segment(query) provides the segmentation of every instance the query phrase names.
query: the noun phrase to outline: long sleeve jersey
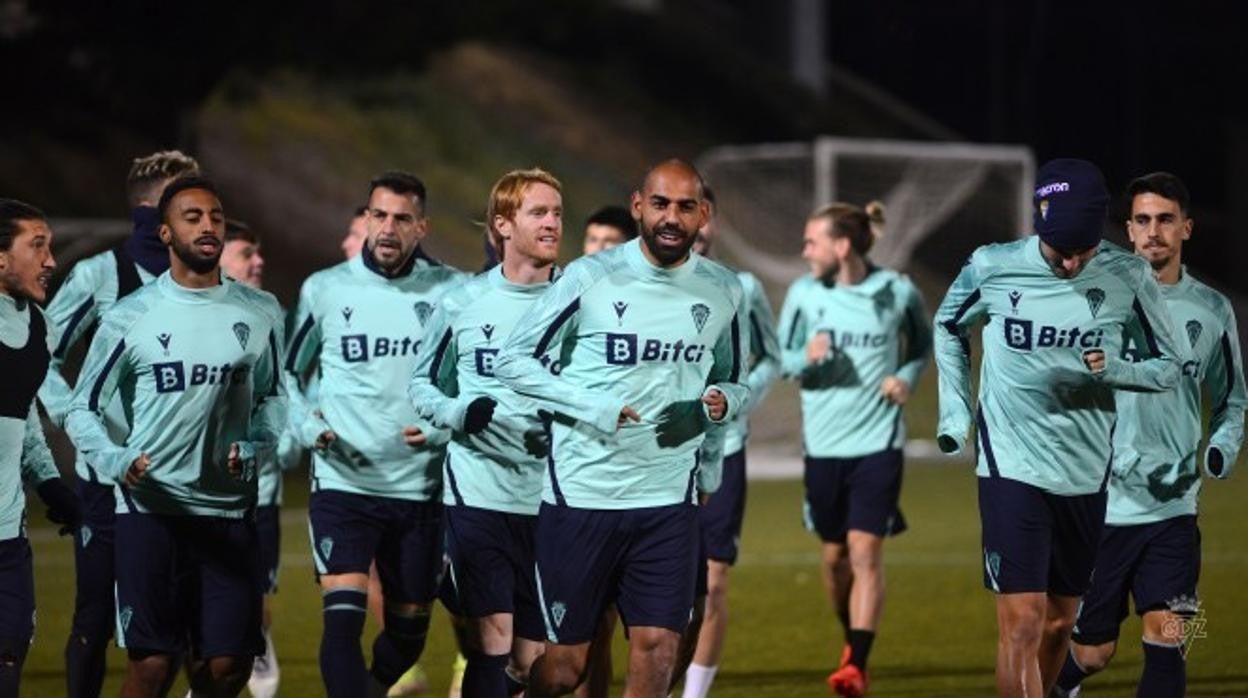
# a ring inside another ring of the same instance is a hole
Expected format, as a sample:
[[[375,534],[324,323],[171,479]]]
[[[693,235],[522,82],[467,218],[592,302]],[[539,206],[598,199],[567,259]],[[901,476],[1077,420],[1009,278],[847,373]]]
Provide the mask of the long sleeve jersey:
[[[865,279],[854,285],[826,284],[808,275],[792,283],[781,312],[780,330],[783,374],[800,382],[804,446],[807,456],[826,458],[855,458],[903,446],[906,436],[902,407],[885,400],[879,389],[884,378],[895,375],[915,388],[932,349],[932,332],[921,295],[908,277],[891,270],[872,267]],[[831,350],[821,362],[807,365],[806,345],[818,334],[827,335]]]
[[[25,495],[22,484],[34,485],[59,476],[51,453],[46,443],[35,403],[36,392],[48,368],[49,354],[46,348],[46,322],[39,309],[28,301],[20,301],[0,292],[0,369],[6,377],[3,389],[0,393],[0,540],[8,540],[25,535]]]
[[[741,285],[733,272],[697,254],[675,268],[658,268],[645,258],[638,239],[602,253],[579,259],[524,314],[496,361],[495,375],[506,385],[553,413],[551,449],[543,489],[543,501],[579,508],[626,510],[696,501],[696,490],[711,492],[719,487],[719,462],[699,472],[699,449],[709,430],[735,418],[749,397],[749,389],[742,381],[749,340]],[[724,393],[729,407],[720,424],[712,426],[701,399],[712,387]],[[635,408],[642,421],[616,425],[623,407]]]
[[[133,461],[145,453],[152,462],[137,485],[120,485],[116,511],[239,518],[257,503],[257,458],[265,458],[275,447],[286,420],[286,399],[280,371],[281,310],[273,295],[227,280],[206,289],[182,288],[167,272],[120,302],[104,315],[90,348],[65,422],[71,439],[96,473],[120,484]],[[103,410],[116,396],[132,425],[123,440],[116,440],[109,432]],[[237,444],[244,466],[239,476],[228,472],[227,459],[232,444]]]
[[[435,425],[453,431],[444,464],[443,503],[512,513],[536,515],[541,501],[542,482],[549,448],[545,427],[535,403],[506,387],[495,375],[495,365],[501,348],[529,307],[550,285],[549,281],[524,286],[506,280],[500,264],[445,294],[431,318],[426,341],[421,345],[408,394],[419,413]],[[497,402],[489,425],[477,434],[465,434],[464,421],[468,405],[484,396]]]
[[[294,395],[292,411],[303,424],[297,430],[302,445],[311,449],[322,432],[332,430],[337,438],[325,449],[312,452],[313,491],[330,490],[427,502],[438,496],[441,486],[441,467],[449,434],[420,419],[407,394],[419,347],[425,339],[427,326],[442,294],[463,280],[463,273],[413,254],[408,266],[390,278],[366,263],[367,249],[359,256],[311,275],[303,285],[285,366],[294,383],[301,381],[314,361],[319,362],[319,388],[314,404],[303,394]],[[423,446],[409,446],[403,438],[403,428],[419,427],[428,439]]]
[[[1146,261],[1104,242],[1074,279],[1058,278],[1044,261],[1036,235],[1021,240],[981,247],[972,255],[949,290],[936,315],[936,352],[940,391],[939,444],[946,453],[961,450],[973,419],[978,433],[977,475],[1014,479],[1060,495],[1081,495],[1101,491],[1108,481],[1112,433],[1116,420],[1115,389],[1163,393],[1176,387],[1184,354],[1174,340],[1160,290]],[[969,329],[981,321],[983,351],[977,408],[971,409]],[[1137,337],[1142,351],[1138,363],[1120,359],[1124,336]],[[1105,352],[1106,368],[1094,374],[1085,365],[1084,354],[1095,349]]]
[[[1205,461],[1216,451],[1223,467],[1209,470],[1216,478],[1228,477],[1237,458],[1244,436],[1245,384],[1236,320],[1229,300],[1184,271],[1178,284],[1160,286],[1163,301],[1178,341],[1187,343],[1191,355],[1183,361],[1177,389],[1168,393],[1140,393],[1121,391],[1117,393],[1118,422],[1113,441],[1113,462],[1106,522],[1117,525],[1147,523],[1196,512],[1201,479],[1197,461],[1202,434],[1202,392],[1208,392],[1212,405],[1210,429]],[[1148,354],[1136,337],[1129,337],[1122,347],[1121,359],[1133,362]]]
[[[53,423],[64,428],[74,390],[62,372],[65,360],[74,346],[96,328],[101,318],[121,299],[152,281],[156,277],[128,256],[122,246],[78,261],[55,294],[47,309],[49,349],[51,353],[50,370],[39,392],[39,397]],[[121,402],[105,404],[104,414],[107,427],[114,440],[123,440],[130,429]],[[97,482],[102,479],[78,452],[75,462],[76,474],[82,479]]]

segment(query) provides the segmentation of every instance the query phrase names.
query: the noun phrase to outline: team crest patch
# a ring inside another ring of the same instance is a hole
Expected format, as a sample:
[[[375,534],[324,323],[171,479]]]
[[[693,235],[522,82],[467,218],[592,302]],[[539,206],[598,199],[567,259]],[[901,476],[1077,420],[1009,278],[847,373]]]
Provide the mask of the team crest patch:
[[[1090,312],[1093,318],[1096,318],[1103,303],[1106,297],[1105,293],[1102,289],[1093,287],[1085,293]]]
[[[93,537],[93,533],[90,527],[84,524],[80,529],[80,536],[81,546],[85,549],[88,545]]]
[[[1185,325],[1190,344],[1194,349],[1203,331],[1203,325],[1197,320],[1189,320]]]
[[[248,340],[250,335],[250,328],[246,323],[240,322],[235,322],[232,328],[234,333],[242,349],[246,349]]]
[[[324,561],[328,562],[331,556],[332,551],[334,544],[332,537],[324,537],[318,542],[318,547]]]
[[[419,301],[414,304],[413,308],[418,320],[423,327],[427,322],[432,312],[432,306],[428,303],[423,301]]]
[[[125,606],[118,610],[118,619],[123,632],[128,631],[128,627],[133,617],[133,609],[129,606]]]
[[[707,305],[700,303],[693,304],[690,310],[696,328],[699,333],[702,332],[711,313],[710,309]]]
[[[566,615],[566,607],[564,603],[560,602],[556,602],[551,605],[551,612],[552,618],[556,627],[559,627]]]

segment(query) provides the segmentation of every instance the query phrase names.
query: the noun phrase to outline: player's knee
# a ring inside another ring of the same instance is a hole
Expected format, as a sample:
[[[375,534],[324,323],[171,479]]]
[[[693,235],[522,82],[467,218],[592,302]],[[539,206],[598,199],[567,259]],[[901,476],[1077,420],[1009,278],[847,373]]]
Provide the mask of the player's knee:
[[[587,672],[588,664],[588,646],[582,653],[572,649],[555,647],[537,659],[530,671],[529,682],[533,685],[541,687],[545,693],[562,694],[570,692],[580,685]]]
[[[1028,649],[1032,651],[1040,645],[1044,632],[1044,622],[1042,618],[1035,616],[1024,615],[1013,618],[1011,622],[1001,629],[1001,641],[1013,649]]]
[[[474,632],[470,635],[470,641],[475,648],[488,655],[504,655],[510,653],[513,639],[512,626],[507,616],[503,614],[494,614],[482,618],[476,619]]]
[[[1090,674],[1100,672],[1106,668],[1115,654],[1116,650],[1116,642],[1111,642],[1098,645],[1072,645],[1072,651],[1075,661],[1084,672]]]
[[[423,651],[426,641],[431,615],[429,606],[412,604],[388,605],[385,610],[385,626],[383,631],[389,638],[400,652],[411,657],[411,661],[415,661]]]
[[[173,671],[174,667],[173,657],[167,654],[159,653],[148,653],[140,651],[130,651],[129,656],[129,664],[128,669],[129,679],[151,687],[162,687]]]
[[[214,685],[219,693],[230,694],[235,693],[243,687],[250,676],[254,660],[250,657],[228,656],[210,658],[208,662],[208,671]]]
[[[1075,623],[1073,618],[1062,617],[1058,618],[1048,618],[1045,622],[1045,633],[1048,638],[1055,638],[1059,639],[1064,638],[1068,639],[1072,633]]]

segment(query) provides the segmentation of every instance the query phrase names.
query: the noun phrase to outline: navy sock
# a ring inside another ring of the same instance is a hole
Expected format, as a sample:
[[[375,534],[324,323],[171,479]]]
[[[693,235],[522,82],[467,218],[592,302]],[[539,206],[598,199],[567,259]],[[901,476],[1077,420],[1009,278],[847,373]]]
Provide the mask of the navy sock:
[[[1186,687],[1186,664],[1179,645],[1161,645],[1143,641],[1144,666],[1137,692],[1138,698],[1168,698],[1184,696]]]
[[[509,698],[506,670],[509,659],[508,655],[487,655],[475,650],[466,655],[467,663],[463,678],[462,688],[464,696],[488,698]]]
[[[393,686],[410,667],[419,660],[424,648],[430,621],[429,610],[422,610],[410,615],[403,615],[387,609],[385,613],[385,628],[376,638],[373,645],[373,662],[371,674],[382,685],[388,687]]]
[[[862,670],[866,669],[868,656],[875,636],[874,631],[864,630],[850,630],[848,634],[848,640],[851,650],[849,662]]]
[[[513,675],[512,672],[505,669],[504,671],[508,696],[517,696],[522,695],[524,691],[528,688],[528,684],[522,682]]]
[[[1080,685],[1090,674],[1083,669],[1076,661],[1072,650],[1067,655],[1056,682],[1057,687],[1065,691],[1069,691]]]
[[[331,698],[359,698],[366,695],[367,671],[360,642],[366,618],[367,594],[365,590],[353,587],[340,587],[323,592],[324,623],[320,651],[320,667],[327,694]]]
[[[98,696],[101,691],[105,673],[107,644],[111,636],[111,627],[106,626],[103,631],[86,633],[72,632],[66,643],[64,654],[68,695],[72,698],[83,696]]]

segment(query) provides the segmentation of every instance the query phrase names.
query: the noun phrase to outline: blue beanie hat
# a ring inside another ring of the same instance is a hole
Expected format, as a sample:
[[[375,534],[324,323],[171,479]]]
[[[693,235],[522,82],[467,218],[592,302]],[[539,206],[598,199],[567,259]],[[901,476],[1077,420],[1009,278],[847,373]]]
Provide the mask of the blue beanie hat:
[[[1057,249],[1064,250],[1084,249],[1096,246],[1101,241],[1108,208],[1109,198],[1102,173],[1095,165],[1087,161],[1075,159],[1055,159],[1044,164],[1037,173],[1034,197],[1034,224],[1036,232],[1044,242]]]

